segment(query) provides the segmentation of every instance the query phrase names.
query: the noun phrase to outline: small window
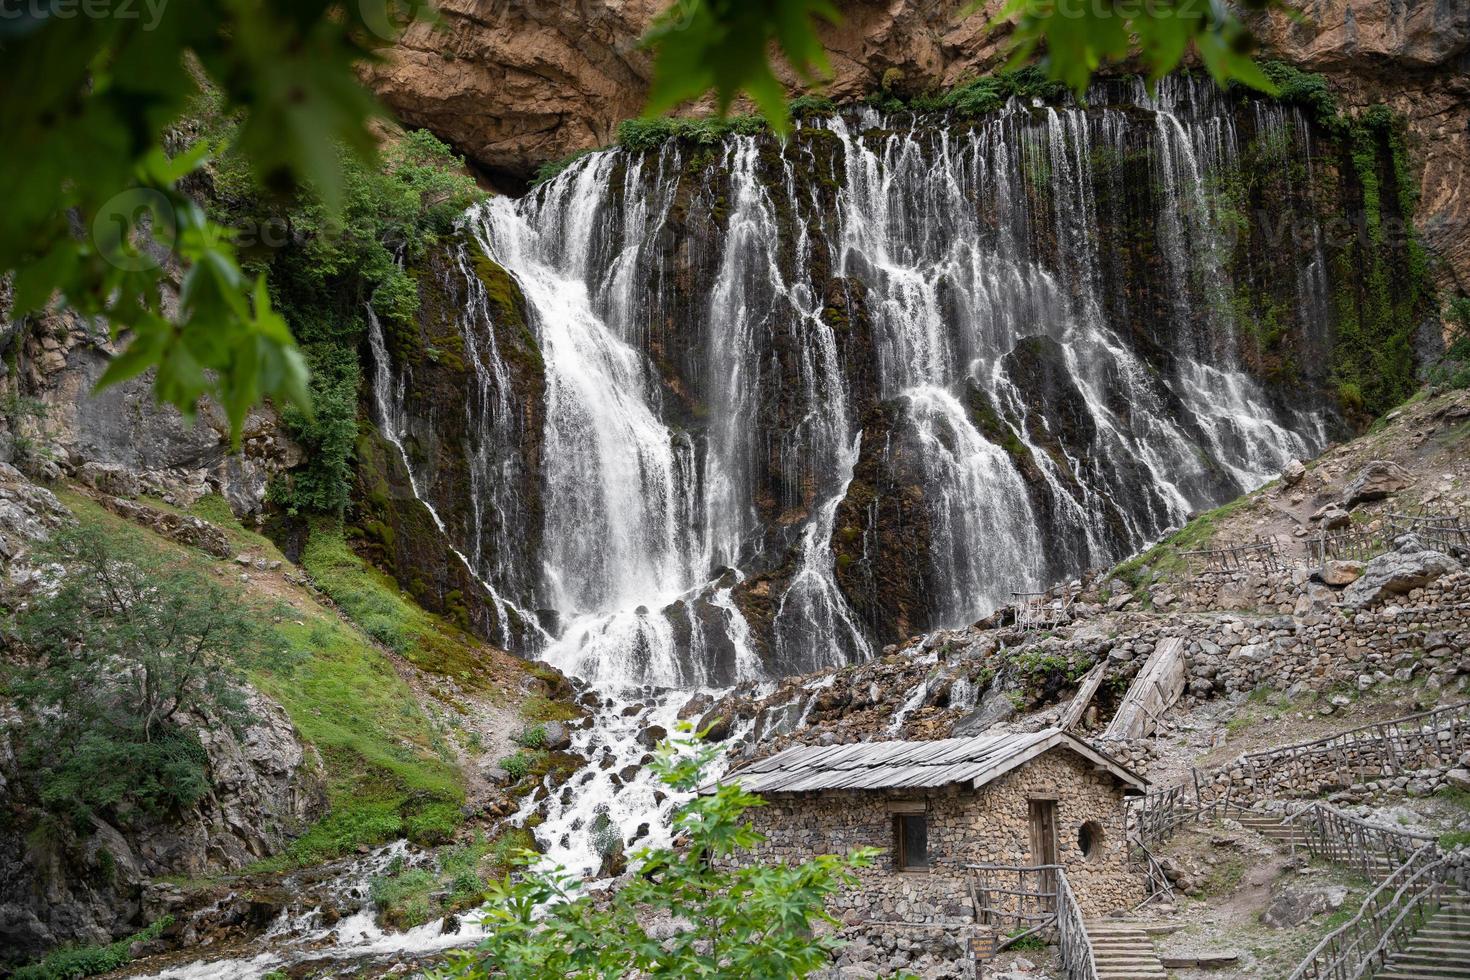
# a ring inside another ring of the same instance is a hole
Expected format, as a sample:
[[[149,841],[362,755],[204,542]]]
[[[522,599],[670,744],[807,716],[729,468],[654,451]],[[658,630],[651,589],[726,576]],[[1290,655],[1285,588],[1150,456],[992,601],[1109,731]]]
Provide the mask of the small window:
[[[1078,833],[1078,846],[1083,858],[1090,861],[1095,860],[1100,857],[1102,850],[1103,831],[1101,825],[1095,821],[1087,821],[1080,826]]]
[[[898,871],[925,870],[929,869],[929,858],[927,848],[927,817],[922,814],[896,814],[894,818],[895,836],[895,866]]]

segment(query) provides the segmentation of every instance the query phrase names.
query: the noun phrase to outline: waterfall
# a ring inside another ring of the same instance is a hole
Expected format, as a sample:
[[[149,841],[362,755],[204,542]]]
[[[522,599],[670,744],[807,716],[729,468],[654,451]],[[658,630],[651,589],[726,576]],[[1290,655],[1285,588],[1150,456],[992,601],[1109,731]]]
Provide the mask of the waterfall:
[[[521,199],[491,198],[464,219],[472,247],[512,278],[526,299],[527,327],[544,361],[538,527],[526,528],[532,511],[504,491],[516,461],[497,453],[518,416],[481,288],[464,289],[477,311],[460,322],[477,383],[464,409],[477,438],[468,492],[477,529],[466,559],[510,601],[555,614],[540,656],[604,689],[713,687],[862,660],[889,638],[885,584],[901,573],[925,606],[897,622],[932,628],[967,624],[1010,596],[1122,558],[1181,523],[1190,511],[1220,504],[1325,444],[1327,416],[1312,401],[1280,397],[1242,366],[1228,261],[1235,241],[1216,188],[1252,139],[1271,138],[1309,156],[1311,130],[1296,108],[1275,107],[1242,117],[1234,100],[1193,79],[1165,79],[1154,93],[1116,85],[1087,107],[1019,104],[968,125],[863,109],[812,121],[785,144],[755,135],[590,154]],[[1330,284],[1321,246],[1291,274],[1301,317],[1322,317]],[[393,442],[392,368],[374,340],[384,432]],[[535,530],[535,554],[497,546]],[[885,525],[900,502],[917,535]]]

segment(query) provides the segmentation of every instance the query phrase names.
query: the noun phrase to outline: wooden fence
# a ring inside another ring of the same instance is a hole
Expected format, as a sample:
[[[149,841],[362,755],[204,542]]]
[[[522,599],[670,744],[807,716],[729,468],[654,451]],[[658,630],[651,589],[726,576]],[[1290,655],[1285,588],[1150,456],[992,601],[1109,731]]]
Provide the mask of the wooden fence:
[[[1253,795],[1270,795],[1274,789],[1283,791],[1283,795],[1314,795],[1325,785],[1347,786],[1367,778],[1396,775],[1402,771],[1443,765],[1458,755],[1470,740],[1470,701],[1434,710],[1353,728],[1319,740],[1245,755],[1232,766],[1244,769]]]
[[[1244,811],[1249,798],[1300,795],[1330,782],[1348,785],[1361,779],[1395,775],[1403,771],[1450,763],[1470,744],[1470,701],[1429,711],[1353,728],[1319,740],[1244,755],[1235,761],[1210,770],[1192,769],[1190,782],[1125,801],[1129,837],[1138,844],[1150,847],[1169,838],[1181,825]],[[1243,776],[1238,780],[1229,775],[1238,768]]]
[[[1186,551],[1180,553],[1186,560],[1192,572],[1199,575],[1232,573],[1238,571],[1289,572],[1295,565],[1275,536],[1257,536],[1253,541],[1233,546],[1213,549]]]
[[[1308,542],[1309,556],[1313,564],[1321,565],[1331,560],[1339,560],[1365,562],[1392,549],[1392,542],[1395,535],[1390,528],[1384,527],[1373,529],[1358,527],[1350,527],[1335,531],[1324,531]]]
[[[1462,553],[1470,549],[1470,519],[1460,513],[1432,513],[1422,509],[1419,514],[1389,514],[1387,521],[1392,537],[1410,533],[1416,535],[1427,547],[1449,554]]]
[[[1068,980],[1098,980],[1097,969],[1081,911],[1061,865],[1017,865],[977,864],[966,866],[974,875],[971,890],[977,924],[990,927],[1006,934],[997,947],[997,952],[1021,939],[1054,929],[1062,966]]]
[[[1072,621],[1070,611],[1075,597],[1069,592],[1064,591],[1058,595],[1033,592],[1012,592],[1012,602],[1015,609],[1015,627],[1024,631],[1052,628]]]
[[[1445,862],[1432,844],[1425,844],[1368,895],[1357,914],[1318,943],[1290,976],[1289,980],[1355,980],[1372,975],[1382,968],[1391,952],[1402,947],[1427,918],[1444,887]]]
[[[1357,871],[1369,880],[1377,880],[1405,864],[1426,844],[1434,844],[1435,837],[1376,825],[1345,813],[1326,803],[1316,802],[1288,817],[1285,822],[1294,827],[1305,840],[1304,847],[1311,855]]]

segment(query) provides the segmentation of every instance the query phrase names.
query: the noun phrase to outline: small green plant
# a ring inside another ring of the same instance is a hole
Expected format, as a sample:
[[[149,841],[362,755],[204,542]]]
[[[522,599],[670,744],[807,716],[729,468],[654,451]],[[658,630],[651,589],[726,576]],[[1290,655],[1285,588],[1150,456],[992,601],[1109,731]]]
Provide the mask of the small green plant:
[[[528,775],[532,767],[532,760],[528,755],[519,752],[513,755],[505,757],[499,760],[499,765],[510,777],[514,781],[519,781]]]
[[[545,724],[536,724],[525,729],[516,736],[514,741],[525,749],[538,750],[545,748],[547,741],[547,730]]]
[[[1021,951],[1040,951],[1046,949],[1046,943],[1039,933],[1022,936],[1027,930],[1023,927],[1012,930],[1009,936],[1015,940],[1006,947],[1010,950]]]

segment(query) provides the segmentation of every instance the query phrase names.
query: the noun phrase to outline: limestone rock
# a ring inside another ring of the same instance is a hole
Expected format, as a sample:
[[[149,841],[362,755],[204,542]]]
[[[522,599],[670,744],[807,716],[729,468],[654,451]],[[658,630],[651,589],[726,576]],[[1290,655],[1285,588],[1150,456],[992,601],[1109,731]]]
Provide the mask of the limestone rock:
[[[1376,557],[1365,566],[1362,576],[1347,587],[1342,594],[1344,603],[1350,607],[1360,609],[1372,607],[1388,597],[1405,595],[1417,588],[1422,588],[1447,573],[1458,570],[1460,566],[1453,558],[1440,552],[1424,549],[1415,541],[1410,541],[1398,550]]]
[[[1282,471],[1280,478],[1282,485],[1286,487],[1292,487],[1298,484],[1305,477],[1306,469],[1302,462],[1294,459],[1289,462]]]
[[[1349,889],[1339,885],[1287,885],[1275,892],[1260,919],[1263,924],[1273,929],[1291,928],[1301,925],[1315,916],[1340,908],[1346,899]]]
[[[1376,460],[1366,463],[1345,490],[1343,496],[1345,506],[1350,509],[1361,503],[1381,500],[1412,485],[1413,479],[1409,472],[1393,461]]]
[[[1322,528],[1326,530],[1333,530],[1348,526],[1351,522],[1350,515],[1340,506],[1336,504],[1327,504],[1312,514],[1310,520],[1321,523]]]
[[[1362,576],[1365,567],[1363,563],[1349,560],[1329,560],[1323,567],[1320,574],[1322,582],[1330,586],[1347,586],[1358,580]]]
[[[544,748],[550,751],[564,751],[570,748],[571,742],[569,730],[563,722],[557,721],[552,721],[545,724],[544,729],[545,735]]]

